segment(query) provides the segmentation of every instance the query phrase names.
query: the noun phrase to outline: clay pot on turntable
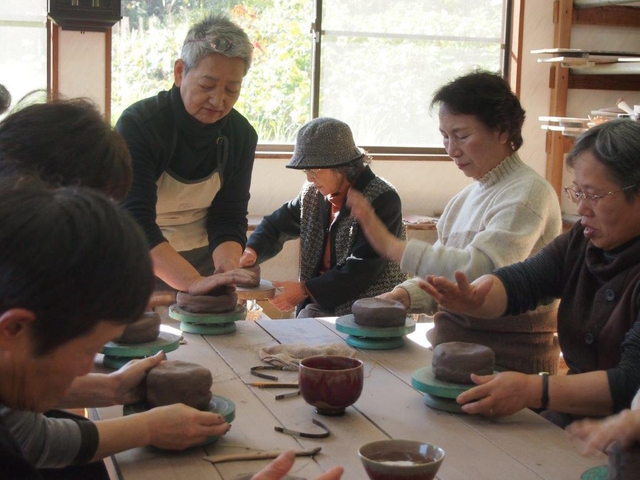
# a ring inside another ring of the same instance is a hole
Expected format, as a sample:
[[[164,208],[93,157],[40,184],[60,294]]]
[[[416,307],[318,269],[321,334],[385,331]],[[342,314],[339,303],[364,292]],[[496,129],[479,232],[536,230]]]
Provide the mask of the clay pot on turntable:
[[[375,441],[364,445],[359,449],[358,455],[370,480],[430,480],[435,478],[437,472],[440,467],[445,455],[444,449],[431,444],[417,441],[394,439]]]
[[[302,396],[307,403],[315,407],[317,413],[324,415],[342,415],[347,407],[355,403],[362,393],[364,379],[363,372],[363,362],[352,357],[336,356],[317,356],[305,358],[300,362],[299,375],[299,388]]]

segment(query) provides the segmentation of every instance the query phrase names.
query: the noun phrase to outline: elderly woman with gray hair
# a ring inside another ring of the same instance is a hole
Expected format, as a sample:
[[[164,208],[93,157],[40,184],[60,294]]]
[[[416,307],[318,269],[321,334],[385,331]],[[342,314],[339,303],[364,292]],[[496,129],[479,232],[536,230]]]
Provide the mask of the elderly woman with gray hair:
[[[195,294],[206,293],[217,285],[212,273],[229,271],[235,268],[245,245],[250,182],[258,134],[245,118],[233,108],[240,94],[243,79],[250,67],[253,46],[244,31],[224,16],[210,16],[193,26],[189,31],[183,45],[180,58],[175,61],[174,70],[175,85],[169,90],[138,102],[126,109],[117,123],[116,128],[128,145],[133,161],[133,185],[123,204],[142,227],[148,241],[156,276],[171,288]]]
[[[378,216],[393,235],[404,238],[400,199],[394,187],[373,173],[368,166],[366,153],[356,146],[349,125],[332,118],[317,118],[304,125],[298,133],[294,153],[287,167],[305,172],[307,180],[298,196],[265,218],[249,239],[247,248],[240,261],[241,266],[248,266],[265,261],[279,253],[287,240],[301,238],[299,282],[274,282],[274,286],[284,288],[282,293],[271,302],[280,310],[287,311],[297,308],[299,318],[350,314],[353,302],[360,298],[376,296],[386,291],[405,278],[397,263],[382,258],[372,248],[345,204],[346,193],[351,189],[360,191],[371,203]]]
[[[470,283],[462,272],[455,273],[457,284],[440,277],[428,276],[423,288],[446,310],[488,319],[523,313],[555,298],[561,299],[557,317],[559,341],[570,375],[527,375],[511,372],[471,377],[477,385],[456,398],[466,413],[508,415],[526,407],[549,409],[545,416],[563,427],[576,417],[604,416],[628,408],[640,384],[640,124],[627,120],[615,120],[591,128],[577,140],[566,161],[574,170],[573,184],[565,188],[566,195],[576,204],[580,221],[569,231],[557,238],[535,255],[523,262],[501,268]]]

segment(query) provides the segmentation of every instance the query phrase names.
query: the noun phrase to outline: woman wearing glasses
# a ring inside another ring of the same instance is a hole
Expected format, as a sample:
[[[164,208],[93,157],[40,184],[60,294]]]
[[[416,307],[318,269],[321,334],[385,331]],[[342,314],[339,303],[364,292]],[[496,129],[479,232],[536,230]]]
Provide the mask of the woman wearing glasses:
[[[474,279],[499,267],[523,260],[549,243],[561,232],[561,215],[557,197],[551,186],[519,158],[518,151],[523,143],[521,131],[526,114],[507,82],[497,75],[480,71],[462,76],[439,88],[430,105],[439,107],[439,125],[446,151],[462,174],[475,180],[449,201],[437,225],[438,239],[434,244],[416,240],[402,241],[389,234],[373,213],[367,201],[355,193],[349,196],[348,203],[372,245],[382,256],[399,262],[404,271],[422,278],[429,274],[445,275],[452,279],[454,271],[461,270]],[[555,304],[544,305],[532,312],[495,321],[488,321],[437,310],[437,303],[419,287],[417,279],[404,282],[382,297],[400,301],[413,311],[434,314],[434,327],[426,334],[432,345],[455,341],[478,343],[492,348],[496,356],[496,365],[503,369],[531,373],[556,371],[559,357],[559,347],[554,335],[556,330]]]
[[[376,176],[366,164],[368,160],[365,152],[356,146],[349,125],[332,118],[317,118],[306,124],[298,132],[294,153],[287,167],[304,171],[307,179],[299,195],[265,218],[248,240],[247,248],[240,261],[241,266],[248,266],[265,261],[279,253],[287,240],[301,238],[299,282],[273,282],[284,291],[271,302],[282,311],[290,311],[297,307],[298,316],[308,317],[342,315],[350,313],[353,302],[359,298],[379,295],[404,279],[397,263],[381,258],[370,246],[345,204],[346,195],[350,188],[360,191],[371,203],[384,224],[396,236],[404,238],[400,199],[395,189],[386,181]]]
[[[549,409],[548,417],[561,425],[567,425],[576,416],[602,416],[628,408],[640,384],[640,124],[627,120],[616,120],[591,128],[579,138],[568,156],[568,164],[574,169],[574,183],[565,191],[577,205],[581,221],[534,256],[523,262],[499,269],[470,283],[460,271],[456,275],[457,285],[441,277],[428,277],[424,288],[447,310],[488,318],[522,313],[554,298],[561,298],[558,314],[558,334],[560,345],[571,374],[566,376],[539,376],[505,372],[494,376],[474,377],[476,387],[460,395],[458,401],[467,413],[507,415],[526,407]]]
[[[209,275],[236,268],[246,241],[247,222],[246,218],[250,183],[258,134],[245,118],[233,108],[240,94],[243,79],[249,69],[253,47],[243,30],[223,16],[211,16],[193,26],[189,31],[182,47],[181,56],[174,64],[174,86],[169,90],[135,103],[123,113],[116,126],[128,145],[133,161],[133,185],[124,204],[143,229],[148,241],[156,276],[173,289],[187,291],[193,294],[205,293],[217,282]]]

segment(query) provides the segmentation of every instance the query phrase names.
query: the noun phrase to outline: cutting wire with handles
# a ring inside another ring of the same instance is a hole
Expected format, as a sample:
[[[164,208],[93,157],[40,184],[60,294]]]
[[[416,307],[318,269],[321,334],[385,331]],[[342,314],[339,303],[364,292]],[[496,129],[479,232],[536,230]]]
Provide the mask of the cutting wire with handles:
[[[316,439],[329,437],[330,431],[328,427],[324,424],[318,420],[312,419],[313,424],[318,426],[325,431],[321,433],[312,433],[300,432],[277,426],[273,428],[277,432],[287,434],[293,436],[305,438],[312,438]]]
[[[266,365],[260,365],[258,366],[251,367],[250,371],[251,375],[270,380],[276,381],[279,379],[276,376],[263,373],[260,371],[267,370],[277,370],[282,371],[286,370],[285,367],[280,366]]]

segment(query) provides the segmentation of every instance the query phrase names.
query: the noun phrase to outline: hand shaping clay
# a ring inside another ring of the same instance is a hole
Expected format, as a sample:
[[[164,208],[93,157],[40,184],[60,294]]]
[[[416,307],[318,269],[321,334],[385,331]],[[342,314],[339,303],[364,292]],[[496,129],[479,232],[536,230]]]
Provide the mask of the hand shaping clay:
[[[257,263],[254,266],[238,269],[242,274],[247,276],[247,280],[237,284],[238,287],[245,288],[254,288],[260,286],[260,280],[261,276],[260,267]]]
[[[406,310],[403,304],[398,301],[378,298],[364,298],[355,301],[352,307],[352,311],[355,323],[363,326],[384,327],[391,327],[404,326],[406,319]]]
[[[125,329],[121,337],[116,340],[117,343],[126,344],[135,344],[151,342],[157,338],[160,332],[161,318],[156,312],[145,312],[141,318],[133,323],[128,325]]]
[[[640,478],[640,445],[637,443],[629,447],[623,449],[617,443],[613,443],[609,448],[607,452],[608,460],[608,480],[635,480]]]
[[[146,380],[146,392],[147,402],[153,407],[178,403],[182,403],[201,410],[206,409],[212,397],[211,389],[212,383],[212,376],[209,370],[199,365],[180,361],[164,361],[148,372]]]
[[[470,377],[471,373],[478,375],[488,375],[493,373],[495,365],[495,356],[493,350],[485,346],[477,344],[461,342],[447,342],[436,346],[433,353],[432,365],[433,373],[437,379],[453,383],[466,384],[471,384],[473,383]]]
[[[227,289],[223,289],[221,294],[213,295],[193,295],[183,292],[178,292],[176,298],[177,303],[180,308],[189,312],[196,313],[222,313],[231,311],[236,307],[237,301],[237,294],[233,291],[229,292]],[[218,291],[210,293],[219,293]]]

